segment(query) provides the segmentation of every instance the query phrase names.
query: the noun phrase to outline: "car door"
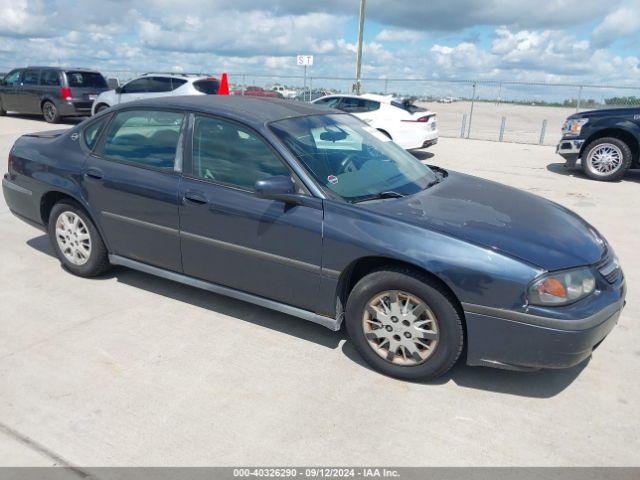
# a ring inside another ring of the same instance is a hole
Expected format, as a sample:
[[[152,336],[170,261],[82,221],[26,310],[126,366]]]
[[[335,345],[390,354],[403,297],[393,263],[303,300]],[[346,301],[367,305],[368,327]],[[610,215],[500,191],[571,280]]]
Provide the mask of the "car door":
[[[149,79],[146,77],[142,77],[131,81],[126,84],[120,89],[120,93],[118,95],[118,103],[123,103],[127,102],[141,99],[145,98],[149,91]]]
[[[291,171],[277,152],[261,135],[248,127],[229,120],[194,114],[191,145],[185,158],[185,169],[180,190],[181,247],[184,272],[191,276],[315,312],[320,279],[322,218],[322,200],[309,197],[309,206],[287,204],[283,202],[258,198],[253,189],[256,180],[278,175],[291,175]],[[305,191],[302,184],[298,183],[300,191]]]
[[[17,91],[18,111],[25,113],[41,113],[40,102],[41,93],[40,80],[40,69],[26,69],[23,74],[21,84]]]
[[[177,111],[146,109],[132,109],[117,112],[111,116],[94,151],[89,154],[85,166],[83,184],[92,213],[101,226],[108,245],[112,253],[151,265],[175,271],[181,271],[178,205],[179,174],[174,168],[176,158],[180,159],[182,148],[184,113]]]
[[[10,72],[4,79],[2,87],[0,89],[0,101],[2,102],[3,108],[7,111],[18,111],[18,98],[17,100],[18,90],[22,77],[23,70],[19,69]]]

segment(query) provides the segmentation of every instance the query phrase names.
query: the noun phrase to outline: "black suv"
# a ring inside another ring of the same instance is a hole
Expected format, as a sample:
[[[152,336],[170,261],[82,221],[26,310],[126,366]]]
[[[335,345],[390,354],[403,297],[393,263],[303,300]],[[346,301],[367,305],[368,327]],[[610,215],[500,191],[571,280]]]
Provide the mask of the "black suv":
[[[594,179],[604,181],[612,181],[621,179],[630,168],[640,168],[640,108],[618,108],[597,110],[577,113],[568,117],[562,129],[562,138],[557,147],[557,153],[565,159],[567,167],[573,168],[579,160],[582,168],[586,175]]]
[[[55,67],[33,67],[15,69],[8,73],[0,82],[0,115],[4,115],[9,111],[26,114],[42,114],[47,122],[56,123],[66,116],[77,116],[90,115],[92,103],[99,93],[108,90],[107,82],[99,72],[85,69],[63,69]]]

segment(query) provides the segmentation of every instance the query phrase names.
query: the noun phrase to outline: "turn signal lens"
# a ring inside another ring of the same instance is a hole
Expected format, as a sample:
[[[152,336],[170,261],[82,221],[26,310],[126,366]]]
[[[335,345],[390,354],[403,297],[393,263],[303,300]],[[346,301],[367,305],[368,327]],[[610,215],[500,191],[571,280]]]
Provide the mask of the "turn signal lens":
[[[589,268],[584,267],[576,269],[546,274],[537,279],[530,285],[528,293],[528,302],[533,305],[556,306],[569,304],[581,299],[592,293],[595,289],[595,278]]]

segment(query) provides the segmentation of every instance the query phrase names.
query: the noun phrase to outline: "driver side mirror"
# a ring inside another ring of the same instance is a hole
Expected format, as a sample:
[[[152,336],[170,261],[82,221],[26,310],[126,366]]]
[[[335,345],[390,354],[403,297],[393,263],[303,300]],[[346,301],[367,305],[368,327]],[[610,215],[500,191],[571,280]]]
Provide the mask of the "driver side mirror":
[[[123,89],[121,88],[123,87],[119,86],[115,88],[115,93],[117,94],[121,94]]]
[[[259,198],[275,200],[279,200],[286,203],[301,204],[305,197],[296,193],[296,188],[292,178],[289,176],[273,176],[268,178],[256,181],[254,186],[256,194]]]

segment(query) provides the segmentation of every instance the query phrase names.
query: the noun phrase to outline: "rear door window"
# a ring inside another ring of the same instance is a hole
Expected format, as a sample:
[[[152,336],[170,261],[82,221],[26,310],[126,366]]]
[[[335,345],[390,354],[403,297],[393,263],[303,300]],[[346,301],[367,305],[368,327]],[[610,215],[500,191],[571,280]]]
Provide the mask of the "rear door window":
[[[154,110],[129,110],[118,113],[109,125],[100,154],[106,158],[134,164],[141,166],[167,170],[173,169],[179,139],[184,121],[184,113]]]
[[[58,71],[54,70],[46,70],[42,72],[41,83],[44,86],[60,86],[60,76]]]
[[[378,102],[361,98],[348,97],[344,97],[341,102],[339,106],[340,109],[346,112],[353,113],[359,113],[372,111],[376,110],[380,108],[380,103]]]
[[[40,70],[25,70],[22,81],[23,85],[39,85]]]
[[[66,74],[69,85],[71,87],[107,88],[107,84],[105,79],[100,73],[94,72],[71,71],[67,71]]]
[[[171,78],[167,77],[148,77],[148,93],[155,93],[170,92],[172,89],[172,83]]]
[[[341,99],[341,97],[332,97],[330,98],[326,98],[318,100],[313,103],[317,104],[322,105],[333,108],[337,108],[337,106]]]
[[[174,90],[180,87],[186,83],[187,83],[187,80],[178,78],[171,78],[171,90]]]
[[[206,79],[204,80],[198,80],[193,83],[195,89],[202,93],[209,94],[217,94],[219,89],[219,84],[218,80],[214,79]]]

